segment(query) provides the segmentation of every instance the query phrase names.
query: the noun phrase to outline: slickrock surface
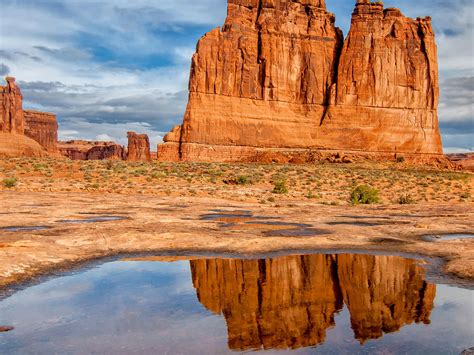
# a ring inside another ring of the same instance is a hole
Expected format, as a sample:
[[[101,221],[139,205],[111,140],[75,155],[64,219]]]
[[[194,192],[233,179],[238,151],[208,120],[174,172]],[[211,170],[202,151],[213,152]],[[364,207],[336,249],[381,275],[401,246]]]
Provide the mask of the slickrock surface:
[[[134,132],[127,132],[128,140],[128,161],[151,161],[151,156],[149,139],[146,134],[138,134]]]
[[[325,341],[327,329],[335,325],[335,316],[346,304],[351,315],[351,322],[356,338],[362,343],[369,339],[379,339],[383,334],[397,331],[405,325],[415,322],[428,323],[435,296],[436,286],[425,281],[425,270],[413,260],[392,256],[342,255],[315,255],[287,256],[270,260],[236,260],[230,259],[190,260],[193,282],[199,301],[209,310],[217,314],[223,314],[227,322],[229,347],[234,350],[269,349],[294,349],[317,345]]]
[[[123,160],[128,156],[124,147],[114,142],[88,141],[77,140],[72,140],[74,141],[59,142],[59,150],[62,155],[67,157],[72,160]]]
[[[409,159],[423,161],[435,159],[443,160],[441,141],[438,129],[437,112],[439,91],[436,47],[430,18],[414,20],[404,17],[398,9],[384,9],[381,3],[372,3],[368,0],[358,0],[354,11],[350,33],[344,42],[342,33],[335,25],[334,15],[326,11],[325,1],[253,0],[229,0],[227,18],[223,27],[212,30],[200,39],[192,61],[188,104],[182,125],[175,127],[165,138],[165,144],[158,146],[158,159],[165,161],[259,161],[298,162],[319,159],[317,151],[336,153],[340,151],[382,159],[393,159],[398,153]]]
[[[365,206],[354,207],[342,206],[328,206],[307,202],[273,206],[211,198],[175,197],[82,193],[64,193],[4,192],[0,195],[0,205],[4,206],[0,215],[0,228],[16,226],[43,226],[43,229],[16,231],[0,230],[0,290],[10,284],[46,273],[60,270],[91,259],[123,253],[151,252],[172,255],[191,255],[195,253],[236,253],[250,255],[281,251],[299,253],[304,250],[310,251],[359,250],[411,253],[444,258],[448,263],[440,266],[444,271],[466,278],[462,283],[471,287],[474,279],[474,239],[442,240],[435,242],[424,241],[423,236],[447,233],[472,233],[474,217],[472,203],[460,204]],[[350,307],[360,304],[364,295],[371,295],[380,316],[366,321],[353,311],[354,320],[363,332],[370,332],[365,327],[369,322],[379,326],[395,326],[404,322],[428,320],[430,305],[420,293],[409,298],[397,292],[407,286],[412,290],[425,292],[425,298],[431,292],[417,275],[416,268],[392,266],[393,275],[379,275],[377,265],[360,263],[361,270],[360,280],[378,277],[386,281],[395,293],[394,299],[380,300],[376,291],[361,285],[357,291],[346,285],[343,293]],[[217,220],[202,219],[217,208],[230,216],[250,210],[254,216],[269,216],[278,222],[305,223],[323,232],[319,235],[286,237],[271,236],[267,232],[292,228],[284,225],[249,224],[244,221],[230,224]],[[101,216],[122,216],[126,219],[99,223],[61,223],[62,220],[97,218]],[[314,282],[332,282],[327,271],[320,275],[314,272]],[[337,270],[345,279],[353,277],[341,268]],[[421,305],[420,312],[409,315],[415,304]],[[325,328],[331,320],[314,319]],[[334,298],[332,294],[320,294],[324,301]],[[321,339],[322,333],[314,332],[313,340]],[[394,301],[393,315],[387,312]],[[301,270],[297,263],[292,270]],[[277,273],[277,264],[270,272]],[[297,282],[297,277],[286,280]],[[216,311],[223,305],[215,305]],[[403,300],[404,306],[397,306]],[[329,306],[326,312],[332,312]],[[368,224],[359,225],[361,221]]]
[[[57,129],[57,124],[54,115],[39,112],[27,111],[23,111],[23,97],[20,90],[13,77],[6,77],[6,86],[0,86],[0,157],[43,157],[49,154],[47,152],[56,153]]]
[[[25,135],[30,138],[34,139],[50,153],[58,153],[58,123],[54,114],[34,111],[30,110],[24,110],[25,124]]]

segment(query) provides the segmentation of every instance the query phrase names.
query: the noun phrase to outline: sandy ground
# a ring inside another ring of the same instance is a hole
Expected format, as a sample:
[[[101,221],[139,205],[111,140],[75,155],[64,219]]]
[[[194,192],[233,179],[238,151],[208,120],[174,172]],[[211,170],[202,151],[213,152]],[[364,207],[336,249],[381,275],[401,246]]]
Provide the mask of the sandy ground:
[[[268,203],[250,202],[208,197],[191,197],[109,194],[86,192],[28,192],[4,190],[0,195],[0,291],[18,283],[27,281],[49,272],[66,269],[87,260],[126,253],[152,252],[157,254],[166,252],[191,254],[200,252],[233,253],[250,255],[281,251],[327,250],[332,249],[371,250],[419,254],[444,258],[443,272],[474,282],[474,239],[462,239],[447,241],[425,241],[422,236],[452,233],[472,233],[474,229],[474,202],[451,203],[383,204],[366,206],[326,205],[311,199],[297,201]],[[31,227],[42,225],[43,229],[12,231],[3,229],[7,227]],[[123,217],[123,220],[91,221],[103,216]]]

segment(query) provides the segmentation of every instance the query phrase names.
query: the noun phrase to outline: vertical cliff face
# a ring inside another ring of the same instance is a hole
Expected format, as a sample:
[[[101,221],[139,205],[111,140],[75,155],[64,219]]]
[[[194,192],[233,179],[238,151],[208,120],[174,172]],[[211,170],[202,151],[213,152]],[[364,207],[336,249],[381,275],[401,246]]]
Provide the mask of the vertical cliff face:
[[[233,154],[237,160],[245,154],[245,147],[306,147],[315,145],[314,136],[324,110],[329,88],[334,81],[337,55],[342,43],[342,32],[335,27],[335,17],[326,11],[324,1],[314,0],[281,0],[277,1],[263,0],[251,0],[247,1],[229,0],[227,19],[222,29],[218,28],[206,34],[199,42],[192,63],[189,88],[190,92],[189,101],[182,126],[172,131],[164,140],[170,143],[159,148],[159,157],[173,156],[186,160],[192,160],[198,156],[204,161],[207,157],[222,160]],[[212,152],[208,155],[208,146]]]
[[[33,139],[46,149],[49,153],[58,153],[58,123],[54,114],[47,113],[28,110],[24,110],[25,124],[25,135],[28,137]]]
[[[265,260],[195,260],[190,262],[193,282],[199,301],[209,310],[225,317],[228,329],[228,346],[234,350],[241,350],[278,348],[282,349],[315,346],[325,341],[327,329],[335,325],[334,315],[342,309],[344,302],[349,309],[354,336],[361,342],[380,337],[385,333],[396,331],[405,325],[415,322],[428,323],[435,296],[435,286],[424,281],[424,270],[413,261],[401,258],[363,255],[308,255],[304,256],[291,256]]]
[[[354,137],[351,148],[359,150],[442,154],[441,140],[438,128],[438,117],[437,112],[439,97],[437,51],[430,18],[412,20],[403,16],[400,10],[392,8],[384,9],[382,3],[372,3],[368,0],[359,0],[353,13],[351,28],[343,48],[339,62],[337,85],[331,100],[335,105],[330,108],[329,113],[325,118],[326,130],[331,137]]]
[[[24,124],[25,126],[24,114],[22,104],[23,98],[20,89],[15,82],[15,78],[11,77],[6,77],[6,86],[0,86],[0,97],[1,101],[0,112],[0,132],[9,133],[24,134]]]
[[[260,152],[281,152],[297,154],[306,149],[321,150],[344,150],[362,153],[398,153],[439,155],[442,151],[437,119],[438,89],[437,54],[430,18],[414,20],[404,17],[398,9],[383,9],[381,2],[373,3],[368,0],[358,0],[353,15],[350,33],[344,42],[340,29],[336,28],[334,16],[326,11],[325,2],[316,0],[228,0],[228,14],[224,26],[207,33],[199,42],[192,62],[189,89],[189,101],[182,125],[173,129],[165,138],[166,143],[158,147],[158,158],[164,160],[257,161]]]
[[[150,145],[148,136],[145,134],[137,134],[134,132],[127,132],[128,140],[128,161],[151,161]]]

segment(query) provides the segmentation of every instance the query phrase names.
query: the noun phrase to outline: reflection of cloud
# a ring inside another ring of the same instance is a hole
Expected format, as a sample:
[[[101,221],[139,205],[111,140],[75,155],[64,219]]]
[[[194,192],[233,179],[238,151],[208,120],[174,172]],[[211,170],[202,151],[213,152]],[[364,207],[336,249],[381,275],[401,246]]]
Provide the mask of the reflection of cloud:
[[[226,12],[226,2],[222,0],[204,0],[196,1],[182,0],[166,1],[144,0],[107,0],[87,2],[87,6],[80,2],[54,0],[46,1],[26,0],[19,2],[0,0],[1,8],[7,15],[0,22],[2,41],[0,75],[15,75],[24,87],[25,98],[30,107],[55,112],[61,122],[76,117],[95,123],[147,122],[152,130],[144,133],[165,132],[181,121],[185,108],[190,61],[198,38],[211,28],[222,25]],[[442,88],[440,119],[445,146],[470,147],[469,140],[474,140],[472,128],[466,132],[466,126],[472,119],[472,81],[474,49],[472,36],[474,29],[472,14],[474,10],[473,2],[469,0],[450,1],[442,0],[385,0],[386,7],[395,6],[411,17],[431,15],[438,38]],[[329,10],[335,12],[338,24],[347,34],[353,2],[335,0],[327,3]],[[447,125],[453,121],[464,122],[464,125]],[[101,132],[87,132],[93,137],[105,133]],[[458,141],[458,135],[467,133],[468,137]],[[95,21],[98,17],[105,21]],[[455,97],[460,89],[460,97]]]

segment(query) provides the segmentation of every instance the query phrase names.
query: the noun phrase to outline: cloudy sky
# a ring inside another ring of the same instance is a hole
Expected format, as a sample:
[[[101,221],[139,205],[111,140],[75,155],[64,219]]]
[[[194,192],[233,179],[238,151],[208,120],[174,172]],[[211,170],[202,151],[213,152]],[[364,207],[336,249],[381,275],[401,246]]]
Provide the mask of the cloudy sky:
[[[58,115],[61,139],[86,139],[115,140],[124,144],[126,130],[133,130],[150,134],[151,141],[156,144],[173,125],[180,123],[186,106],[190,60],[197,41],[204,33],[224,22],[227,0],[0,0],[2,15],[0,21],[0,77],[11,75],[17,77],[25,98],[25,107],[54,112]],[[410,17],[432,16],[439,48],[442,98],[440,108],[440,119],[444,145],[447,150],[474,150],[474,2],[470,0],[386,0],[384,5],[398,7]],[[329,10],[336,14],[338,26],[347,34],[354,0],[327,0]]]

